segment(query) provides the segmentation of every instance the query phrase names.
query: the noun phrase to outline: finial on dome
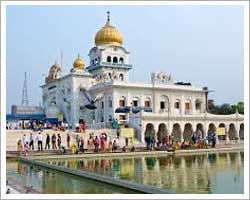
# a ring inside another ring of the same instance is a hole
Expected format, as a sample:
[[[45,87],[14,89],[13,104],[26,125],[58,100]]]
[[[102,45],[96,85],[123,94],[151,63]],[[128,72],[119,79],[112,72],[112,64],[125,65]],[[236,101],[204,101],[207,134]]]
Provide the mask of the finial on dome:
[[[107,11],[107,24],[111,23],[110,22],[110,11]]]

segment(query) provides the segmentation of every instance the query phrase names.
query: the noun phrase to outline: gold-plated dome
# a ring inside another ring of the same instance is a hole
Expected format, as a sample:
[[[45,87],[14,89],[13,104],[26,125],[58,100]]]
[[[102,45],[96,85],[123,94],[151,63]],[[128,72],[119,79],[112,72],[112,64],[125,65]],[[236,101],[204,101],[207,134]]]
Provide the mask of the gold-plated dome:
[[[85,65],[84,61],[83,60],[82,58],[81,60],[79,53],[78,56],[76,60],[74,61],[73,66],[74,68],[79,69],[83,69]]]
[[[118,45],[118,46],[122,45],[123,41],[122,35],[121,34],[118,29],[117,29],[113,26],[111,26],[110,21],[110,15],[109,17],[110,12],[107,12],[107,21],[104,27],[103,27],[96,33],[95,40],[95,44],[98,46],[108,44]]]

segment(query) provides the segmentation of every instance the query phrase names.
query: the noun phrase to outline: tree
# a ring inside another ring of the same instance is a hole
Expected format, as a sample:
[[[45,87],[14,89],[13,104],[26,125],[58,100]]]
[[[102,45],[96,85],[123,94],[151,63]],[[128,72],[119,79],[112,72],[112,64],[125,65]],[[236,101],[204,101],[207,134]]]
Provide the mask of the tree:
[[[213,100],[209,99],[208,102],[208,111],[213,114],[221,114],[225,115],[237,113],[236,112],[237,109],[240,114],[244,114],[244,102],[239,102],[236,104],[232,105],[225,103],[221,105],[215,105]]]
[[[237,109],[240,114],[244,114],[244,102],[238,102],[237,104],[233,105],[232,104],[232,109],[233,109],[235,113]]]
[[[221,105],[219,110],[219,114],[223,114],[226,115],[235,113],[235,112],[230,104],[225,104],[227,103]]]

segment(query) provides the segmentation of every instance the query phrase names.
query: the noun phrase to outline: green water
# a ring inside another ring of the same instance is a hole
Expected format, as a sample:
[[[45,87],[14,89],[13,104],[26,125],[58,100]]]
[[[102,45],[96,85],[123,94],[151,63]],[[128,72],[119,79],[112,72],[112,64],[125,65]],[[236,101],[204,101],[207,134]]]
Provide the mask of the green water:
[[[84,159],[52,160],[46,161],[47,163],[64,167],[92,172],[120,179],[136,182],[141,184],[150,185],[165,189],[169,189],[177,193],[211,193],[215,194],[224,193],[236,193],[234,194],[244,193],[244,152],[233,152],[231,153],[213,153],[197,155],[174,156],[142,157],[112,158]]]
[[[17,161],[11,161],[7,160],[6,169],[7,167],[7,174],[6,178],[9,183],[19,185],[23,188],[25,188],[24,191],[20,191],[21,193],[25,193],[27,187],[33,186],[33,190],[38,191],[34,193],[55,194],[99,194],[124,193],[126,194],[135,192],[128,190],[113,186],[108,185],[87,179],[52,170],[50,170],[40,167],[32,166],[28,164]]]

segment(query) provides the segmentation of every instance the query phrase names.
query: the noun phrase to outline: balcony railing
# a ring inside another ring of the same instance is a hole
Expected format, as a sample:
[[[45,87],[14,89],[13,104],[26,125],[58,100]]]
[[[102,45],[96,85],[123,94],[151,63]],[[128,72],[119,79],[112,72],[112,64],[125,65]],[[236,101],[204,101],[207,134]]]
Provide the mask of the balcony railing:
[[[100,62],[100,65],[113,66],[123,67],[127,68],[131,68],[133,66],[129,64],[119,63],[104,62]]]

